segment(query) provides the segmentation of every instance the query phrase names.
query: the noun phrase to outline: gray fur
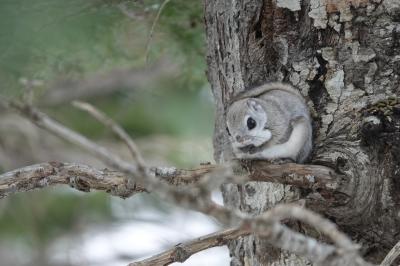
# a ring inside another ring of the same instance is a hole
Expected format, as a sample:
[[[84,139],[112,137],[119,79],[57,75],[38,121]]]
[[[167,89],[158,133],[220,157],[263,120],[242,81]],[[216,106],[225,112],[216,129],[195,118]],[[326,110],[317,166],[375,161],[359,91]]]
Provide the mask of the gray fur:
[[[300,163],[306,160],[310,153],[312,148],[312,133],[311,120],[307,106],[303,97],[298,91],[289,85],[280,83],[268,83],[247,91],[234,98],[227,110],[227,126],[231,136],[231,141],[236,157],[247,159],[284,159],[288,158]],[[253,129],[249,129],[246,122],[250,117],[256,122],[257,126]]]

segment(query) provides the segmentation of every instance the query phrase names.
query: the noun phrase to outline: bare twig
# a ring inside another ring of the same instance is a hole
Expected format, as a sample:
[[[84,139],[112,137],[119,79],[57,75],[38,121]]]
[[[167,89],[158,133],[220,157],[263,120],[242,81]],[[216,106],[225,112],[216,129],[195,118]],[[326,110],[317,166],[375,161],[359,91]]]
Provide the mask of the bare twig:
[[[320,165],[308,165],[291,163],[283,164],[271,164],[265,161],[256,161],[251,164],[249,179],[256,181],[262,181],[275,182],[283,184],[293,185],[297,187],[315,190],[323,191],[327,193],[327,195],[332,196],[332,192],[338,191],[338,190],[342,184],[340,183],[344,178],[340,175],[336,173],[334,169]]]
[[[340,182],[343,178],[343,176],[339,175],[331,168],[319,165],[308,165],[289,163],[276,165],[265,161],[260,161],[256,162],[253,162],[249,171],[241,171],[242,173],[236,173],[237,177],[231,176],[230,181],[234,180],[236,182],[258,181],[271,182],[292,185],[301,188],[310,189],[318,192],[326,196],[333,196],[334,192],[339,190],[342,184]],[[210,164],[193,170],[186,170],[186,176],[182,175],[179,169],[172,167],[168,170],[164,168],[164,173],[154,168],[156,175],[160,174],[174,182],[179,183],[196,183],[202,180],[206,174],[224,167],[232,167],[237,168],[236,166],[220,165],[214,165]]]
[[[330,265],[353,266],[373,266],[358,255],[357,246],[353,245],[349,239],[336,229],[331,222],[315,213],[311,212],[292,204],[278,205],[258,217],[243,219],[244,223],[242,227],[246,228],[250,227],[255,234],[265,237],[270,244],[274,246],[288,251],[295,254],[306,257],[317,265],[321,265],[326,266]],[[319,242],[315,239],[296,232],[281,224],[277,221],[288,218],[295,218],[309,224],[329,236],[339,248],[331,245]],[[333,233],[328,231],[333,229]]]
[[[319,231],[330,237],[330,238],[336,245],[338,247],[344,250],[353,251],[357,249],[358,247],[354,245],[350,239],[344,234],[338,230],[335,224],[331,222],[327,219],[318,214],[296,205],[278,205],[267,213],[267,214],[277,221],[285,219],[296,219],[312,226]]]
[[[137,193],[146,191],[146,189],[136,183],[124,173],[117,171],[106,169],[100,170],[87,165],[77,163],[55,162],[47,162],[28,166],[0,174],[0,199],[16,193],[23,192],[50,186],[67,184],[74,188],[87,192],[91,190],[102,190],[114,196],[125,198]],[[201,168],[188,170],[184,169],[168,168],[168,172],[165,167],[154,167],[148,172],[161,181],[173,186],[179,186],[191,184],[192,180],[211,172],[212,168],[208,168],[204,166]],[[172,172],[173,178],[170,177]]]
[[[159,8],[155,18],[152,24],[148,37],[146,45],[146,51],[145,53],[146,63],[148,63],[148,58],[151,44],[151,40],[152,42],[155,27],[157,24],[161,14],[166,5],[171,1],[169,0],[164,0],[160,7]]]
[[[397,259],[400,254],[400,240],[390,251],[386,256],[380,265],[381,266],[391,266],[393,262]]]
[[[140,171],[144,174],[145,168],[145,163],[136,145],[129,135],[127,134],[125,130],[102,112],[90,104],[88,103],[78,101],[74,101],[72,105],[82,110],[87,112],[100,122],[111,129],[122,141],[124,141],[128,148]]]
[[[224,167],[220,165],[206,165],[198,168],[192,169],[178,169],[174,167],[151,167],[151,171],[155,176],[159,177],[164,180],[171,184],[176,185],[181,185],[192,184],[196,183],[200,180],[206,175],[211,173],[218,168],[220,169]]]
[[[325,260],[335,253],[336,249],[334,246],[319,242],[315,239],[294,231],[283,225],[277,222],[273,222],[274,218],[270,216],[270,213],[267,213],[261,217],[257,217],[254,219],[249,220],[252,230],[255,234],[263,237],[273,246],[307,258],[311,261],[322,265]],[[357,264],[352,264],[353,266]]]
[[[209,248],[226,245],[230,241],[234,240],[242,236],[249,234],[251,232],[241,229],[237,228],[235,229],[230,229],[204,236],[186,243],[176,245],[172,249],[153,256],[147,259],[129,264],[129,266],[161,266],[168,265],[175,262],[185,262],[188,258],[194,254]]]
[[[114,167],[119,170],[132,175],[138,175],[138,169],[136,166],[125,161],[118,156],[114,154],[110,153],[108,149],[97,144],[93,142],[87,138],[64,126],[38,110],[28,105],[18,104],[20,103],[11,102],[10,105],[17,110],[24,116],[33,122],[37,126],[50,132],[61,138],[70,142],[78,146],[83,148],[95,156],[99,158],[112,167]]]
[[[146,191],[143,187],[139,186],[131,179],[126,177],[123,173],[109,170],[108,169],[98,170],[89,166],[81,164],[69,163],[49,162],[28,166],[9,172],[0,175],[0,199],[12,194],[19,192],[24,192],[36,189],[50,186],[66,184],[76,189],[87,192],[91,190],[101,190],[118,197],[125,198],[137,193]]]

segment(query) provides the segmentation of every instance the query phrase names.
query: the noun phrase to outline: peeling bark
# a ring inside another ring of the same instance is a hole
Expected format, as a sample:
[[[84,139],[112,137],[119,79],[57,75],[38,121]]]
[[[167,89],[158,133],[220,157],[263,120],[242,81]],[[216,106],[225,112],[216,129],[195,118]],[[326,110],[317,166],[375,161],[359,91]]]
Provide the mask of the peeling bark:
[[[205,0],[205,18],[208,48],[207,52],[208,75],[216,103],[216,117],[214,139],[215,158],[217,162],[229,161],[233,156],[228,143],[228,137],[225,127],[225,109],[231,98],[242,91],[268,81],[285,81],[297,87],[307,100],[314,118],[314,149],[310,162],[334,168],[345,180],[337,189],[336,197],[329,198],[319,193],[280,184],[253,182],[242,185],[226,184],[223,189],[225,203],[256,216],[278,202],[290,202],[305,199],[307,207],[317,210],[336,222],[338,226],[363,246],[363,255],[372,262],[380,262],[400,236],[400,219],[398,213],[400,201],[400,57],[400,3],[396,0],[311,0],[295,1],[275,0],[249,1]],[[251,236],[231,243],[230,248],[233,265],[308,265],[305,260],[270,248],[264,240]]]

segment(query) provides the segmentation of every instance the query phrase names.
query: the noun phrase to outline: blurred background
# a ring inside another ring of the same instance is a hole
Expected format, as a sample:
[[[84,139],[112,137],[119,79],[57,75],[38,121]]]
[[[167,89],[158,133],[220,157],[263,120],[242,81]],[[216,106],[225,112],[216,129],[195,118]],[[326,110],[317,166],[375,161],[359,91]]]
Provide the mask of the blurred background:
[[[149,165],[164,166],[193,167],[202,162],[212,161],[212,135],[214,116],[212,96],[206,79],[205,44],[202,3],[197,0],[67,0],[0,0],[0,98],[17,99],[26,91],[34,91],[33,103],[57,120],[98,142],[129,160],[128,150],[109,131],[86,114],[70,106],[72,100],[88,101],[120,123],[136,141]],[[160,201],[156,195],[140,195],[124,200],[100,192],[82,193],[66,187],[56,187],[16,195],[0,200],[0,266],[27,265],[41,266],[60,265],[122,265],[155,254],[183,241],[216,231],[220,228],[214,221],[199,213],[188,211]],[[39,162],[56,161],[85,163],[98,167],[105,167],[102,163],[83,151],[39,129],[16,114],[0,109],[0,172]],[[193,256],[183,265],[229,265],[227,248],[215,248]]]

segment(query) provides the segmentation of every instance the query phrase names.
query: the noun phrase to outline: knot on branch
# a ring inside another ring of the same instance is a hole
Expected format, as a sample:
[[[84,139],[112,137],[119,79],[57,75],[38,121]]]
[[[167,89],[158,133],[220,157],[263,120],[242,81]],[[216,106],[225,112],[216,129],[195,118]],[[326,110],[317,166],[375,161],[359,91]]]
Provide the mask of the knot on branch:
[[[361,129],[361,133],[362,139],[364,144],[368,145],[372,142],[378,137],[379,133],[383,131],[383,124],[380,118],[376,116],[369,116],[364,119]]]
[[[138,185],[137,184],[133,179],[129,178],[130,179],[124,179],[124,182],[111,187],[112,188],[106,191],[112,195],[125,199],[137,193],[142,192],[148,192],[146,189]]]
[[[392,141],[393,136],[400,135],[400,99],[394,97],[390,97],[368,106],[363,111],[364,120],[361,129],[361,139],[363,140],[363,144],[367,146],[387,144],[391,145],[397,143]]]
[[[83,192],[90,192],[90,185],[89,183],[82,179],[78,176],[69,176],[69,183],[70,187],[71,187]]]
[[[169,178],[174,177],[179,174],[179,170],[177,168],[173,167],[154,167],[150,169],[154,174],[156,176],[160,176],[165,178]]]
[[[176,246],[175,250],[172,255],[173,259],[173,261],[179,262],[183,262],[187,260],[190,256],[191,254],[181,245],[183,244],[180,244]]]

